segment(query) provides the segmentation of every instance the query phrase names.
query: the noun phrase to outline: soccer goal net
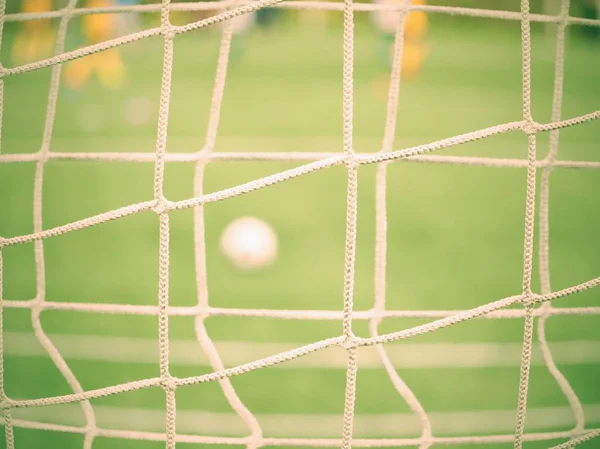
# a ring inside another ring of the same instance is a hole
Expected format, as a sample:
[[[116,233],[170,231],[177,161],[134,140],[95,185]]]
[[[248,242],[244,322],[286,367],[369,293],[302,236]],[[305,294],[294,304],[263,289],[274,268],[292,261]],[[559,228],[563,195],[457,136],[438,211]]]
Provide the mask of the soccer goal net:
[[[521,12],[416,4],[408,0],[387,3],[333,2],[281,0],[202,2],[181,3],[164,0],[159,4],[84,8],[75,0],[69,0],[65,8],[54,11],[5,14],[6,0],[0,0],[0,40],[3,23],[55,19],[59,22],[54,56],[15,67],[0,67],[0,120],[5,79],[51,67],[51,78],[41,150],[30,154],[0,154],[0,164],[35,163],[32,234],[0,237],[0,276],[3,250],[12,245],[34,244],[38,291],[35,299],[19,301],[3,299],[0,277],[0,329],[4,310],[14,308],[30,310],[36,337],[73,391],[68,395],[16,400],[4,393],[3,334],[0,330],[0,402],[7,449],[21,448],[14,429],[23,428],[76,433],[84,436],[84,448],[91,449],[97,437],[163,441],[168,449],[180,443],[239,445],[255,448],[264,446],[357,447],[429,447],[441,445],[491,444],[506,443],[520,449],[526,441],[548,442],[563,439],[554,449],[570,448],[600,436],[600,429],[587,427],[582,402],[555,363],[544,333],[546,319],[554,315],[600,315],[600,307],[552,307],[553,301],[600,285],[600,277],[560,290],[552,290],[549,277],[549,205],[551,173],[558,168],[599,169],[600,162],[557,159],[559,130],[599,119],[600,110],[567,119],[561,116],[566,30],[572,23],[598,28],[600,21],[571,16],[569,0],[562,0],[558,15],[531,14],[529,0],[521,0]],[[465,310],[437,311],[386,310],[387,201],[386,196],[388,164],[401,161],[491,167],[514,167],[526,169],[526,181],[522,289],[518,294]],[[204,213],[204,205],[229,199],[334,166],[346,167],[347,175],[344,288],[343,301],[338,311],[329,311],[210,308],[207,300]],[[343,70],[341,74],[343,119],[343,151],[336,153],[213,153],[226,83],[233,32],[233,19],[263,8],[279,8],[336,11],[343,15]],[[522,115],[514,121],[400,150],[394,148],[402,70],[405,18],[414,11],[516,21],[521,23],[522,77]],[[396,369],[387,352],[388,343],[408,339],[482,317],[522,319],[524,327],[514,434],[438,436],[423,405]],[[50,150],[62,69],[64,63],[151,37],[162,40],[164,51],[155,154],[60,152]],[[44,242],[48,239],[143,212],[154,211],[160,222],[159,286],[156,306],[59,302],[44,301]],[[284,363],[337,345],[348,353],[341,438],[276,438],[264,434],[259,421],[241,400],[229,379],[249,372]],[[150,315],[158,318],[160,376],[85,391],[62,355],[41,327],[39,315],[42,310],[67,310],[97,314]],[[213,369],[210,373],[188,377],[173,377],[169,364],[169,319],[172,315],[193,317],[201,323],[212,315],[340,321],[341,335],[226,369],[214,343],[206,331],[198,332],[199,342]],[[42,221],[42,193],[45,164],[51,160],[154,162],[154,188],[151,199],[53,228],[44,228]],[[199,152],[180,154],[166,152],[173,67],[174,41],[175,36],[222,22],[223,26],[211,104],[206,142]],[[355,14],[383,10],[397,15],[383,145],[377,153],[357,153],[353,144],[353,125]],[[369,346],[376,348],[377,354],[399,396],[406,402],[420,423],[420,436],[412,438],[353,439],[357,375],[360,365],[359,348]],[[247,426],[248,436],[238,438],[207,435],[190,435],[177,431],[176,389],[205,382],[218,382],[229,404]],[[356,251],[359,168],[368,164],[377,165],[376,184],[375,301],[371,310],[359,312],[353,307]],[[535,328],[544,363],[570,405],[576,426],[566,432],[526,433],[528,390]],[[92,400],[153,387],[164,389],[166,420],[162,433],[105,428],[97,424]],[[195,308],[169,305],[170,212],[193,208],[196,269],[200,300]],[[65,40],[71,19],[100,13],[160,12],[160,26],[66,52]],[[550,122],[541,124],[532,117],[531,28],[532,21],[556,25],[553,99]],[[219,158],[308,162],[297,167],[213,193],[203,193],[203,173],[208,163]],[[528,138],[527,160],[463,156],[435,155],[437,151],[512,131],[522,131]],[[15,410],[65,404],[80,403],[86,419],[86,426],[70,426],[13,418]],[[171,160],[184,160],[195,164],[195,197],[174,202],[164,196],[165,163]],[[428,323],[389,333],[379,333],[381,320],[396,317],[430,319]],[[216,11],[215,15],[184,25],[173,25],[170,20],[171,11]],[[541,293],[531,290],[537,237]],[[353,330],[353,321],[368,320],[370,337],[358,337]],[[549,149],[543,158],[538,158],[539,134],[549,132]]]

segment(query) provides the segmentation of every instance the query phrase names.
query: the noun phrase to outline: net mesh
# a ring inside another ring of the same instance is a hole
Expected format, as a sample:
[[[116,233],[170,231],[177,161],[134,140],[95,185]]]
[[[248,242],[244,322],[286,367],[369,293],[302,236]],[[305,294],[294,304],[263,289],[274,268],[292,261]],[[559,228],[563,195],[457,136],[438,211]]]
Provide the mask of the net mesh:
[[[0,0],[0,39],[4,22],[60,18],[54,57],[11,68],[0,68],[0,115],[1,119],[4,78],[52,66],[51,82],[41,150],[33,154],[0,154],[0,163],[36,162],[34,194],[34,229],[32,234],[0,239],[0,330],[3,308],[30,309],[35,335],[73,390],[72,395],[15,401],[4,393],[3,339],[0,331],[0,396],[7,448],[15,449],[14,428],[18,427],[85,434],[84,448],[91,448],[95,436],[164,441],[168,449],[180,442],[245,445],[253,448],[263,446],[383,447],[412,446],[427,448],[435,444],[512,443],[519,449],[525,441],[568,440],[553,449],[569,448],[600,435],[600,429],[586,428],[582,404],[567,380],[554,363],[545,335],[546,318],[557,315],[600,315],[600,307],[552,308],[551,301],[600,285],[600,277],[556,292],[550,287],[548,247],[549,237],[548,208],[550,177],[554,167],[599,169],[600,162],[557,160],[559,129],[600,118],[600,110],[561,121],[566,28],[572,23],[600,27],[600,21],[569,16],[570,0],[563,0],[558,16],[530,14],[528,0],[521,0],[521,12],[412,4],[407,0],[395,4],[339,3],[303,1],[262,0],[244,4],[238,1],[175,3],[165,0],[160,4],[78,9],[76,0],[70,0],[65,8],[51,12],[4,14],[6,0]],[[386,171],[389,163],[395,161],[499,167],[523,167],[528,170],[525,209],[522,293],[467,310],[411,311],[385,309],[386,259]],[[214,308],[208,304],[204,231],[204,206],[336,165],[345,165],[348,173],[343,311],[277,310]],[[342,11],[344,19],[343,100],[343,153],[214,153],[233,31],[231,18],[267,7]],[[522,39],[522,119],[402,150],[393,151],[401,73],[404,19],[412,11],[521,21]],[[524,319],[524,328],[515,434],[482,436],[437,437],[433,433],[427,412],[393,367],[383,344],[427,333],[480,317]],[[156,153],[63,153],[50,151],[62,63],[152,36],[161,36],[164,42],[163,66]],[[93,304],[45,301],[44,239],[149,210],[156,212],[160,221],[159,290],[158,306]],[[230,381],[230,377],[289,361],[332,346],[343,346],[348,355],[342,439],[264,438],[259,422],[238,397]],[[67,364],[41,326],[40,311],[53,310],[157,316],[159,324],[160,376],[85,392]],[[45,163],[51,159],[143,162],[155,161],[154,198],[51,229],[42,229],[42,189]],[[224,21],[205,146],[198,152],[189,154],[166,153],[173,58],[173,40],[176,35]],[[399,11],[382,150],[375,154],[359,154],[353,150],[353,83],[354,11]],[[207,316],[234,316],[313,320],[342,320],[342,335],[227,369],[205,327]],[[374,345],[393,385],[419,419],[422,435],[417,438],[352,439],[359,347]],[[228,401],[249,429],[248,437],[239,438],[177,434],[175,392],[179,386],[218,381]],[[353,309],[354,270],[356,239],[358,168],[366,164],[377,164],[376,200],[375,303],[371,310],[358,312]],[[568,432],[524,433],[535,317],[538,318],[538,340],[545,364],[569,402],[577,425]],[[163,387],[166,398],[166,420],[164,433],[117,430],[98,427],[90,400],[151,387]],[[194,208],[196,276],[198,301],[195,307],[169,306],[169,211]],[[66,32],[70,19],[83,14],[160,11],[161,26],[69,52],[64,52]],[[531,21],[557,24],[553,104],[550,123],[539,124],[531,116]],[[203,173],[207,163],[220,159],[306,161],[305,165],[210,194],[203,193]],[[196,336],[214,371],[200,376],[174,378],[169,371],[169,316],[194,316]],[[34,242],[38,294],[30,301],[2,301],[2,247]],[[433,155],[428,153],[514,130],[521,130],[529,136],[527,160]],[[80,402],[88,424],[79,427],[12,419],[12,409],[72,403]],[[174,203],[163,196],[164,170],[166,161],[195,161],[195,197]],[[395,332],[380,335],[377,328],[383,319],[393,317],[431,318],[430,323]],[[220,14],[182,26],[173,26],[168,19],[171,11],[222,10]],[[531,292],[536,201],[539,208],[539,250],[541,294]],[[544,160],[536,159],[536,134],[550,132],[550,148]],[[356,337],[352,330],[352,320],[369,320],[370,338]],[[538,196],[536,177],[538,169],[542,169]],[[513,304],[523,304],[522,309],[506,309]]]

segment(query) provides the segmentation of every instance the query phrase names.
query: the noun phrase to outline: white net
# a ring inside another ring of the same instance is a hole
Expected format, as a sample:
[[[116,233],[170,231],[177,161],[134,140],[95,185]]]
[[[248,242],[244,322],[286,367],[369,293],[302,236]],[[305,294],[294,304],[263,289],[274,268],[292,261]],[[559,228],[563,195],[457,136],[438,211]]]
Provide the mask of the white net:
[[[51,82],[41,151],[34,154],[0,154],[0,163],[36,162],[34,197],[34,233],[0,239],[0,247],[34,242],[37,273],[37,298],[26,301],[3,301],[0,282],[0,329],[3,308],[29,309],[32,313],[35,335],[73,390],[72,395],[15,401],[4,393],[3,339],[0,331],[0,405],[3,411],[7,449],[16,448],[13,428],[19,427],[85,434],[84,447],[90,449],[96,436],[165,441],[167,448],[174,448],[177,442],[264,446],[380,447],[415,446],[426,448],[436,444],[511,443],[518,449],[527,440],[569,439],[553,449],[569,448],[600,435],[600,429],[586,428],[582,405],[566,377],[557,369],[545,337],[545,319],[555,315],[600,315],[600,307],[552,308],[551,301],[600,285],[600,277],[556,292],[550,287],[548,248],[549,237],[548,210],[550,176],[554,168],[564,167],[588,169],[600,169],[600,162],[557,160],[559,129],[600,118],[600,110],[561,121],[566,28],[572,23],[600,27],[600,21],[569,16],[570,0],[563,0],[558,16],[530,14],[528,0],[521,0],[521,13],[442,6],[414,5],[408,0],[396,4],[344,3],[305,1],[262,0],[241,5],[238,1],[177,3],[163,0],[161,5],[119,6],[93,9],[77,7],[77,0],[70,0],[64,9],[40,13],[4,14],[6,0],[0,0],[0,39],[3,22],[53,18],[61,19],[54,56],[37,62],[0,70],[0,115],[5,78],[52,66]],[[176,35],[221,22],[264,7],[342,11],[344,19],[343,98],[343,153],[214,153],[232,38],[231,20],[223,29],[205,146],[199,152],[188,154],[166,153],[173,58],[173,40]],[[385,310],[387,229],[386,196],[387,164],[398,160],[493,167],[526,167],[527,181],[522,293],[466,310],[434,311]],[[343,311],[270,310],[218,308],[208,305],[204,232],[204,204],[221,201],[335,165],[345,165],[348,173]],[[412,11],[521,21],[522,37],[522,119],[402,150],[393,150],[402,64],[404,18]],[[433,434],[428,414],[396,371],[383,344],[428,333],[483,316],[498,318],[524,318],[524,330],[515,434],[481,436],[439,437]],[[161,36],[165,42],[156,153],[63,153],[50,151],[62,63],[153,36]],[[44,239],[136,214],[142,211],[154,211],[160,218],[159,294],[157,306],[51,302],[45,300]],[[333,346],[342,346],[348,354],[342,439],[264,437],[259,422],[239,398],[230,381],[230,377],[282,363]],[[65,310],[100,313],[158,316],[159,328],[160,376],[85,392],[62,356],[42,329],[39,317],[42,310]],[[51,229],[42,227],[42,189],[45,164],[51,159],[143,162],[155,161],[154,198]],[[375,154],[357,154],[353,147],[353,87],[354,11],[399,11],[382,151]],[[227,369],[205,327],[205,319],[214,316],[289,318],[304,320],[342,320],[342,335]],[[374,346],[396,390],[418,417],[422,432],[419,438],[352,439],[358,363],[357,347]],[[177,434],[175,392],[179,386],[218,381],[230,405],[246,424],[250,435],[240,438]],[[360,313],[353,310],[353,296],[357,216],[358,168],[366,164],[377,164],[376,213],[375,303],[372,309]],[[547,367],[569,402],[577,425],[569,432],[524,433],[532,351],[534,318],[538,318],[538,343]],[[99,428],[90,400],[151,387],[163,387],[166,398],[165,432],[158,433]],[[195,307],[169,306],[169,212],[194,208],[196,273],[199,301]],[[161,11],[161,23],[158,27],[65,53],[64,49],[68,23],[74,17],[86,14]],[[538,124],[531,116],[531,21],[557,24],[553,103],[550,123]],[[206,164],[219,159],[236,160],[250,159],[309,162],[302,166],[210,194],[203,194],[203,177]],[[195,316],[196,336],[214,371],[200,376],[177,378],[169,373],[169,316]],[[521,130],[528,135],[528,160],[432,155],[428,153],[514,130]],[[88,424],[80,428],[11,418],[13,409],[73,403],[80,402]],[[164,170],[166,161],[195,161],[195,197],[174,203],[163,196]],[[432,322],[397,332],[378,334],[380,321],[390,317],[429,318]],[[536,201],[539,208],[539,249],[541,294],[531,292]],[[223,10],[217,15],[182,26],[170,24],[170,11]],[[536,158],[536,134],[550,132],[550,149],[545,159]],[[370,338],[357,337],[352,330],[352,320],[369,320]],[[542,169],[537,200],[536,170]],[[506,308],[522,303],[523,309]]]

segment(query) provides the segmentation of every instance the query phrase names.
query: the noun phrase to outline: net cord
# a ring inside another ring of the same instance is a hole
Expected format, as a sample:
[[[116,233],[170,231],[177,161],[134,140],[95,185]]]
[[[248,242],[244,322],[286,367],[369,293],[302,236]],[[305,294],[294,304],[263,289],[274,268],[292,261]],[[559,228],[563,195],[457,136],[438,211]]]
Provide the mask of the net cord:
[[[5,375],[4,368],[4,339],[3,335],[4,321],[3,277],[3,249],[0,244],[0,403],[5,404],[9,401],[6,393],[4,379]],[[14,447],[14,425],[10,406],[3,406],[3,417],[5,441],[7,448]],[[4,99],[4,80],[0,80],[0,157],[1,155],[2,147],[1,143],[3,119]],[[6,7],[6,0],[0,0],[0,50],[2,47],[2,43],[4,24],[6,17],[5,11]],[[0,69],[4,68],[0,64]]]
[[[204,210],[204,206],[200,205],[194,208],[194,234],[196,281],[198,298],[197,311],[195,319],[195,331],[198,342],[206,355],[213,370],[218,371],[224,370],[225,366],[215,345],[209,335],[204,321],[210,314],[208,286],[206,268],[206,256]],[[208,158],[212,155],[216,141],[221,109],[225,86],[233,34],[233,21],[227,21],[223,28],[217,66],[205,143],[200,152],[203,157],[196,162],[194,181],[194,192],[197,197],[203,195],[203,188],[204,172]],[[235,390],[229,378],[224,378],[218,381],[228,403],[249,429],[250,433],[247,448],[257,448],[262,438],[262,430],[257,419],[241,400]]]
[[[552,130],[550,134],[549,149],[545,159],[546,165],[542,168],[541,175],[539,199],[539,243],[538,247],[539,275],[541,287],[541,292],[545,294],[551,292],[549,252],[549,210],[550,176],[558,154],[559,130]],[[554,362],[546,337],[546,322],[551,315],[552,303],[548,302],[541,306],[541,315],[538,321],[537,335],[539,344],[546,366],[568,401],[575,417],[575,426],[573,430],[576,434],[582,432],[585,426],[585,419],[582,404],[567,379]],[[559,15],[562,19],[557,25],[553,97],[551,121],[560,121],[564,85],[565,46],[567,23],[570,6],[570,0],[562,0]]]
[[[375,273],[375,301],[373,309],[376,313],[369,321],[369,330],[372,337],[378,336],[378,328],[385,310],[386,292],[387,234],[387,169],[390,162],[386,161],[378,164],[376,176],[376,186],[375,198],[376,214]],[[403,7],[398,16],[394,40],[393,56],[388,91],[387,109],[382,146],[381,152],[389,152],[393,149],[396,133],[396,129],[401,80],[401,73],[404,44],[404,34],[405,22],[411,6],[411,0],[403,0]],[[421,428],[421,438],[420,449],[426,449],[431,445],[432,431],[430,419],[415,394],[400,376],[389,357],[383,345],[376,345],[376,349],[386,372],[392,384],[400,396],[418,418]]]

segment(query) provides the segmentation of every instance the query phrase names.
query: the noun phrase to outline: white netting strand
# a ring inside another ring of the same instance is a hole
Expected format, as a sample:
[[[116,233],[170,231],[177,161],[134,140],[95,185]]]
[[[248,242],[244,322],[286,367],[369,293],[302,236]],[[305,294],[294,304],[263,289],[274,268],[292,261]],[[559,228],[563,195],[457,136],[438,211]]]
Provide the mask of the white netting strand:
[[[36,162],[33,209],[33,234],[0,238],[0,397],[7,449],[15,449],[14,427],[84,434],[84,449],[90,449],[96,436],[165,442],[166,448],[171,449],[179,442],[259,446],[382,447],[418,446],[424,449],[436,444],[513,443],[517,449],[526,441],[570,440],[553,448],[569,448],[600,435],[600,429],[586,429],[582,404],[565,376],[558,370],[545,337],[545,323],[550,316],[600,315],[600,307],[553,308],[550,302],[600,285],[600,277],[552,293],[549,275],[549,189],[551,171],[560,168],[600,169],[600,162],[557,160],[559,130],[600,118],[600,110],[561,121],[566,30],[571,23],[600,27],[600,21],[569,16],[570,0],[563,0],[558,16],[529,14],[529,0],[521,0],[521,12],[412,4],[410,0],[394,3],[371,3],[268,0],[170,3],[92,8],[77,8],[77,0],[70,0],[62,10],[37,13],[4,14],[6,0],[0,0],[0,45],[4,22],[61,18],[54,57],[12,68],[0,67],[0,125],[2,119],[4,78],[53,66],[42,143],[37,154],[0,154],[0,164]],[[223,27],[205,145],[195,153],[166,153],[174,42],[175,35],[221,22],[266,7],[341,11],[344,18],[343,72],[342,76],[343,152],[246,152],[214,153],[233,34],[231,20]],[[522,291],[517,295],[490,302],[469,310],[386,310],[387,209],[386,204],[387,166],[394,161],[527,169]],[[238,196],[336,165],[345,165],[348,173],[343,310],[274,310],[219,308],[209,306],[205,250],[204,205]],[[405,16],[412,11],[520,21],[522,32],[522,119],[402,150],[393,150],[399,96]],[[430,419],[416,396],[398,375],[383,344],[421,335],[476,318],[497,319],[525,319],[515,434],[476,436],[438,437],[433,434]],[[62,63],[146,38],[162,36],[164,48],[160,106],[155,153],[64,153],[50,151]],[[159,290],[157,306],[46,301],[43,240],[145,211],[155,211],[160,221]],[[342,438],[265,438],[259,422],[238,396],[229,378],[285,362],[334,346],[345,348],[348,356]],[[43,310],[157,316],[159,328],[160,376],[85,392],[50,338],[43,331],[39,317]],[[51,159],[62,160],[155,163],[153,199],[45,230],[41,224],[44,165]],[[399,11],[394,47],[382,151],[370,155],[353,151],[354,12],[377,10]],[[288,320],[341,320],[342,335],[226,369],[204,323],[210,316],[264,317]],[[36,337],[73,391],[68,395],[16,401],[5,394],[4,381],[2,317],[5,308],[30,310]],[[358,367],[357,347],[374,346],[396,391],[418,417],[422,434],[417,438],[353,439],[354,407]],[[177,432],[175,395],[177,387],[217,381],[230,405],[248,427],[249,436],[241,438],[190,435]],[[375,299],[372,310],[354,311],[354,265],[356,252],[358,172],[362,164],[377,164],[376,195]],[[528,389],[535,318],[538,318],[538,341],[545,364],[570,404],[576,427],[566,432],[525,433]],[[157,386],[165,391],[166,431],[159,433],[99,428],[90,400]],[[188,208],[194,208],[194,242],[196,267],[197,305],[192,307],[169,306],[169,212]],[[88,14],[161,12],[161,26],[69,52],[63,50],[69,19]],[[539,124],[531,116],[531,21],[557,24],[554,90],[551,123]],[[204,169],[209,162],[236,160],[305,161],[305,165],[207,195],[203,190]],[[214,372],[180,379],[169,374],[169,316],[194,316],[196,337]],[[6,301],[2,294],[2,247],[34,242],[37,296],[27,301]],[[527,160],[434,155],[429,153],[518,129],[528,134],[529,150]],[[64,404],[80,402],[86,419],[86,426],[67,426],[12,418],[12,409]],[[171,202],[163,196],[165,163],[195,162],[194,197],[183,201]],[[539,248],[541,295],[532,292],[536,195],[536,171],[541,168],[539,203]],[[397,332],[378,334],[381,320],[394,317],[428,318],[434,321]],[[170,24],[170,11],[219,11],[216,15],[181,27]],[[550,132],[549,154],[541,161],[536,158],[536,134]],[[369,338],[356,337],[352,329],[353,320],[369,320]],[[522,303],[522,309],[507,308]]]

